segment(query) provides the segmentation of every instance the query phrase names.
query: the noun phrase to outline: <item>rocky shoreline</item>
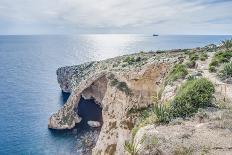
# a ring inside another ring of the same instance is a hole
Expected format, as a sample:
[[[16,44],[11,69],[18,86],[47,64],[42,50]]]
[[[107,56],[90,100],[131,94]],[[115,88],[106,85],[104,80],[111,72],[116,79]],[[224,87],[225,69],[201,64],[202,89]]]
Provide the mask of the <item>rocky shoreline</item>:
[[[125,154],[124,142],[131,137],[131,132],[135,125],[137,118],[129,115],[132,111],[149,107],[153,105],[153,98],[161,89],[164,89],[161,99],[166,101],[171,99],[175,94],[176,87],[169,85],[163,88],[163,84],[166,76],[173,66],[173,65],[183,63],[189,56],[185,53],[194,52],[199,53],[203,51],[207,53],[215,52],[223,47],[217,46],[212,44],[201,48],[165,51],[149,52],[148,53],[142,52],[134,54],[121,56],[101,61],[90,62],[74,66],[62,67],[57,70],[57,79],[62,91],[72,93],[63,107],[49,118],[48,125],[49,128],[62,130],[63,129],[71,129],[83,119],[74,111],[78,106],[79,101],[81,97],[88,99],[94,99],[96,103],[102,107],[102,112],[103,122],[101,130],[96,143],[92,150],[92,154]],[[96,122],[90,122],[91,125],[96,127],[101,126]],[[177,82],[176,86],[182,82]]]

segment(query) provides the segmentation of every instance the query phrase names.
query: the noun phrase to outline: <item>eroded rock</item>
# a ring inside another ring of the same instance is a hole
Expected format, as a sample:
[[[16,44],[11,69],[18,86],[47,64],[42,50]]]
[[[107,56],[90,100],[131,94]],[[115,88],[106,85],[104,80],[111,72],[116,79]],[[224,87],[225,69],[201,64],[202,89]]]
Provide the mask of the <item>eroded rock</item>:
[[[110,154],[114,153],[119,154],[124,154],[124,149],[123,145],[126,139],[128,139],[130,132],[133,127],[133,120],[128,115],[128,111],[133,108],[137,108],[146,107],[152,104],[152,97],[159,89],[161,83],[164,78],[166,73],[173,64],[179,61],[178,57],[182,56],[182,53],[174,52],[176,53],[165,53],[155,54],[151,52],[149,53],[140,53],[126,56],[122,56],[97,62],[86,63],[82,65],[67,67],[57,69],[58,81],[62,90],[66,92],[70,92],[71,94],[68,100],[62,108],[57,113],[53,114],[49,120],[48,128],[59,129],[69,129],[74,127],[76,123],[80,122],[81,118],[77,114],[74,109],[77,109],[81,94],[85,99],[94,98],[98,104],[102,107],[103,124],[96,145],[93,149],[92,154]],[[135,58],[140,57],[140,60]],[[135,57],[133,58],[127,58],[129,57]]]

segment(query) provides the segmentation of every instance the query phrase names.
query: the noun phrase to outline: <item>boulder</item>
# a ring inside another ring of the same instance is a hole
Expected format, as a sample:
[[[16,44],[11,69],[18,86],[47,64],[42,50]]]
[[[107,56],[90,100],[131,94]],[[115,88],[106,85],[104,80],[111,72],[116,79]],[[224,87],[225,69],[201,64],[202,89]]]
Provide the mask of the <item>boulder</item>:
[[[101,126],[101,123],[97,121],[88,121],[87,124],[91,127],[92,127],[96,128]]]

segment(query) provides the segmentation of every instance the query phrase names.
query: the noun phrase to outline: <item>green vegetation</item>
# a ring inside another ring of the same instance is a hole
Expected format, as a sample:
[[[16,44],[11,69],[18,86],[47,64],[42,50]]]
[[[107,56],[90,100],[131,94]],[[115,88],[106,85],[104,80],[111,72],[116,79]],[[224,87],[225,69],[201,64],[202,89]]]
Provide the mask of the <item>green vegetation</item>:
[[[131,95],[132,93],[128,86],[127,86],[126,82],[122,82],[115,78],[115,77],[113,74],[108,77],[110,80],[110,85],[113,87],[115,87],[126,94],[127,95]]]
[[[204,78],[199,79],[189,80],[185,83],[184,83],[178,91],[171,105],[170,113],[171,112],[172,113],[172,117],[185,117],[190,116],[194,113],[200,108],[204,108],[208,106],[211,106],[211,101],[213,97],[214,89],[214,87],[212,83],[206,79]]]
[[[223,68],[220,72],[219,74],[221,78],[226,79],[227,78],[231,78],[232,76],[232,60],[231,62],[224,64]]]
[[[208,57],[207,53],[203,52],[201,52],[200,56],[200,60],[203,61],[205,61]]]
[[[157,95],[153,97],[153,102],[154,104],[152,108],[150,108],[151,110],[142,109],[140,112],[140,117],[141,119],[137,125],[137,127],[140,127],[148,124],[161,123],[167,123],[174,118],[179,117],[183,117],[183,118],[191,116],[199,110],[199,108],[204,108],[209,106],[213,106],[211,100],[212,102],[214,90],[214,85],[209,81],[205,78],[203,78],[197,79],[193,77],[189,77],[187,81],[181,85],[181,86],[178,90],[176,95],[172,101],[165,103],[160,103],[158,96],[158,92]]]
[[[121,82],[114,78],[111,79],[111,84],[110,82],[111,86],[116,86],[116,88],[123,92],[127,95],[131,95],[132,93],[128,86],[127,86],[126,82]]]
[[[218,67],[223,63],[225,63],[229,62],[232,57],[232,51],[227,50],[225,51],[221,51],[216,53],[213,58],[210,64],[209,63],[209,68],[210,72],[216,72],[217,69],[215,68]]]
[[[219,63],[222,63],[229,62],[231,57],[232,57],[232,51],[226,50],[228,51],[221,51],[216,53],[214,57],[214,59],[218,60]]]
[[[169,84],[177,80],[178,79],[185,78],[185,77],[188,73],[188,72],[185,65],[181,64],[176,64],[176,66],[175,64],[169,73],[165,80],[165,85]]]
[[[196,61],[195,60],[191,60],[187,62],[186,61],[186,66],[189,68],[194,68],[196,65]]]
[[[120,91],[125,92],[126,95],[131,95],[131,91],[128,87],[126,83],[127,82],[118,82],[117,87]]]
[[[209,68],[209,72],[216,72],[216,67],[214,66],[210,66]]]
[[[138,152],[143,148],[139,147],[139,144],[143,143],[145,139],[145,137],[143,137],[141,141],[137,142],[133,139],[136,137],[134,137],[136,133],[135,133],[130,140],[125,141],[124,145],[124,149],[131,155],[138,155]]]
[[[126,57],[123,61],[124,62],[129,64],[129,65],[133,64],[142,60],[142,58],[141,57],[137,57],[135,58],[131,56]]]
[[[219,66],[219,61],[215,59],[212,59],[212,60],[209,65],[209,67],[213,67],[211,66],[215,67]]]
[[[169,108],[165,105],[159,104],[155,104],[153,108],[153,111],[157,118],[157,121],[161,123],[165,123],[169,122],[169,113],[170,115]]]
[[[123,60],[123,62],[127,62],[129,64],[133,64],[135,61],[134,57],[129,56],[127,57]]]
[[[232,46],[232,39],[228,40],[222,41],[222,44],[227,50],[231,48]]]
[[[199,57],[197,53],[195,52],[190,52],[189,54],[189,58],[191,61],[195,61],[199,59]]]

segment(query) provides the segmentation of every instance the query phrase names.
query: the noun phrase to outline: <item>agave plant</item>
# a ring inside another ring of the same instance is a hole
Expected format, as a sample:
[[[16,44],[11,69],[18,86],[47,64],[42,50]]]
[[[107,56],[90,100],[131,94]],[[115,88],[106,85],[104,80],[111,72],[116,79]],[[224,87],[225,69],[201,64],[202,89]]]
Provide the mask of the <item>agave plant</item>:
[[[228,40],[222,41],[223,46],[228,50],[229,49],[232,47],[232,39]]]
[[[125,141],[124,145],[124,149],[131,155],[138,155],[139,151],[143,148],[141,145],[138,144],[142,144],[145,140],[146,137],[144,135],[143,138],[139,141],[135,141],[134,136],[132,136],[132,139],[127,141]]]
[[[158,121],[161,123],[165,123],[169,122],[169,108],[164,105],[160,104],[154,104],[153,111],[156,116]]]

